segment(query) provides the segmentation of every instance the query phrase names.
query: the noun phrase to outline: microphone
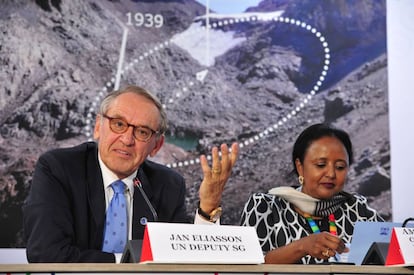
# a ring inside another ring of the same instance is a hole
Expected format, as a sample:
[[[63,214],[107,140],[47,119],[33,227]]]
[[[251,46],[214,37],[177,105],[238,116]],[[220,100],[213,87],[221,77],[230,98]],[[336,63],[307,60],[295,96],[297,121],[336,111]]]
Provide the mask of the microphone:
[[[158,217],[157,213],[155,209],[149,200],[142,186],[142,184],[138,177],[135,177],[133,180],[134,186],[138,187],[138,189],[142,195],[145,201],[152,213],[154,220],[154,221],[158,221]]]

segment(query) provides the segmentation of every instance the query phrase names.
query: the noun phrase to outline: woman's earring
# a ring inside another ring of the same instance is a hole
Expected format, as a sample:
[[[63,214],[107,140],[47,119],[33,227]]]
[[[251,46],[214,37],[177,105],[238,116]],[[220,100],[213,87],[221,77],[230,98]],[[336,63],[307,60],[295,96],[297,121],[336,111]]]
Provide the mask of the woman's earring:
[[[299,176],[298,179],[299,182],[302,186],[304,182],[304,177],[303,176]]]

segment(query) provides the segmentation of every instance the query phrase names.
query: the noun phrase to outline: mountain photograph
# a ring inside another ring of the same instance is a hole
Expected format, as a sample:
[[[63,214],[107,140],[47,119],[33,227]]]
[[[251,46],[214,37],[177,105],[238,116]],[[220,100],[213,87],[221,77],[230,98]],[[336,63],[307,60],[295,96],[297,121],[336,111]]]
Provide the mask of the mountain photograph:
[[[166,143],[153,160],[171,167],[184,176],[187,186],[187,209],[193,217],[198,199],[198,190],[203,174],[198,160],[201,154],[209,154],[213,146],[239,142],[240,155],[224,191],[222,200],[223,214],[221,223],[238,225],[244,204],[252,192],[266,192],[273,187],[298,185],[297,179],[292,176],[291,152],[296,136],[309,125],[320,122],[328,122],[349,132],[354,145],[354,163],[351,167],[345,191],[359,193],[367,197],[369,204],[387,220],[392,220],[388,107],[386,8],[385,0],[264,0],[240,13],[219,13],[194,0],[158,0],[154,1],[122,0],[29,0],[2,1],[0,5],[0,139],[0,201],[1,247],[24,247],[21,208],[30,188],[34,167],[39,155],[52,148],[67,147],[91,140],[94,123],[101,99],[110,91],[131,84],[141,86],[157,95],[165,107],[169,119]]]

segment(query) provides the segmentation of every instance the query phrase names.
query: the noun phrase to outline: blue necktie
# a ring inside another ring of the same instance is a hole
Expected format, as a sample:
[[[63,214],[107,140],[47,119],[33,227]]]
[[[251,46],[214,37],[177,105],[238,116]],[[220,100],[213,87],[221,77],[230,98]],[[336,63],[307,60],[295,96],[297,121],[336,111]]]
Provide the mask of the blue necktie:
[[[111,184],[114,194],[107,211],[105,229],[103,247],[102,251],[112,253],[122,253],[124,249],[127,239],[127,205],[124,193],[125,188],[125,184],[121,180],[117,180]]]

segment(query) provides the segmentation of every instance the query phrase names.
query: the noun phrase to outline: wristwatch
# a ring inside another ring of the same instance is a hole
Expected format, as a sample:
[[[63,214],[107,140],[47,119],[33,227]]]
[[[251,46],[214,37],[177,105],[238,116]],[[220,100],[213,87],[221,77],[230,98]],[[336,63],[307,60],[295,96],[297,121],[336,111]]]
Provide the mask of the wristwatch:
[[[199,202],[197,212],[203,217],[209,221],[215,223],[221,216],[222,212],[222,208],[220,207],[218,207],[214,209],[209,213],[204,212],[201,208]]]

